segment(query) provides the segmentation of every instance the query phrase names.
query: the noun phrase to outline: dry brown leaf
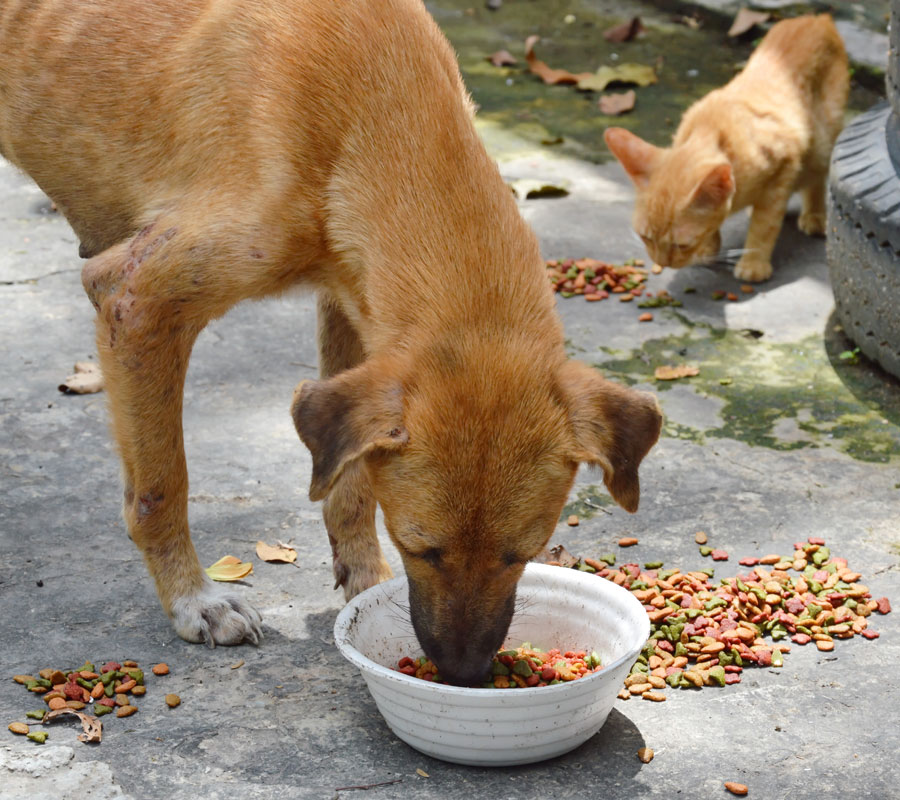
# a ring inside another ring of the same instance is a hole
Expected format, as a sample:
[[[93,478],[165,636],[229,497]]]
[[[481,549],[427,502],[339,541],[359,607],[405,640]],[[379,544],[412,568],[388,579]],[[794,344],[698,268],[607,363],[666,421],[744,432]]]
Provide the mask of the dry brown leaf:
[[[241,580],[252,572],[252,564],[244,562],[233,556],[225,556],[204,570],[212,580],[226,582]]]
[[[534,46],[541,38],[535,34],[527,38],[525,42],[525,56],[531,72],[539,76],[548,85],[565,84],[576,84],[581,80],[591,77],[594,73],[583,73],[575,74],[563,69],[553,69],[544,62],[537,59],[533,51]]]
[[[557,562],[562,566],[568,568],[573,566],[578,563],[579,559],[575,558],[562,544],[550,548],[551,559]]]
[[[293,563],[297,559],[297,554],[296,550],[279,542],[277,545],[270,545],[260,540],[256,543],[256,553],[261,560],[268,562]]]
[[[97,393],[103,389],[103,377],[99,365],[93,362],[84,361],[74,363],[74,374],[68,376],[58,388],[62,393],[79,394]]]
[[[420,768],[416,768],[416,773],[420,776],[426,778],[430,777],[429,774]]]
[[[613,27],[604,32],[603,37],[608,41],[618,43],[630,41],[645,31],[640,18],[636,16],[629,21]]]
[[[519,63],[516,58],[506,50],[501,50],[495,52],[486,58],[490,63],[498,67],[513,66]]]
[[[68,708],[61,708],[48,712],[43,719],[43,723],[46,724],[52,720],[62,715],[71,714],[77,716],[81,721],[83,728],[83,732],[77,736],[78,740],[84,743],[97,743],[101,742],[102,736],[102,721],[97,717],[78,711]]]
[[[603,65],[594,73],[582,78],[578,81],[577,88],[583,91],[603,91],[611,83],[635,84],[639,86],[647,86],[657,82],[657,76],[654,68],[646,65],[631,63],[623,63],[613,67]]]
[[[598,103],[601,113],[608,115],[619,115],[633,109],[636,101],[636,94],[634,90],[630,90],[624,93],[602,95],[599,99]]]
[[[743,7],[738,12],[727,34],[730,37],[736,37],[748,31],[756,25],[764,23],[770,18],[770,14],[766,12],[754,11],[750,9]]]
[[[699,368],[694,366],[686,365],[666,365],[655,368],[654,374],[655,380],[674,380],[685,377],[691,377],[699,374]]]

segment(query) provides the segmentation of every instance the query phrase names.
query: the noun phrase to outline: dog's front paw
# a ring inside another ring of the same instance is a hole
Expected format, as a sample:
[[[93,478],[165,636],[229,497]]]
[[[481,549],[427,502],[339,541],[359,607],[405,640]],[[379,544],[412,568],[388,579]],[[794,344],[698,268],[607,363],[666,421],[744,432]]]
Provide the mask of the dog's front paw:
[[[773,273],[773,268],[770,262],[762,259],[745,256],[743,256],[738,262],[734,269],[734,276],[739,280],[754,282],[764,281],[770,278]]]
[[[798,218],[798,229],[809,236],[824,236],[826,232],[826,216],[824,213],[802,212]]]
[[[335,589],[343,585],[346,602],[350,600],[357,594],[368,588],[393,577],[392,570],[382,556],[371,564],[350,566],[337,557],[334,561],[333,566],[335,578]]]
[[[177,634],[189,642],[204,642],[211,648],[217,645],[237,645],[247,641],[257,645],[261,637],[261,616],[253,607],[244,601],[234,592],[207,580],[196,593],[178,598],[173,602],[170,615]]]

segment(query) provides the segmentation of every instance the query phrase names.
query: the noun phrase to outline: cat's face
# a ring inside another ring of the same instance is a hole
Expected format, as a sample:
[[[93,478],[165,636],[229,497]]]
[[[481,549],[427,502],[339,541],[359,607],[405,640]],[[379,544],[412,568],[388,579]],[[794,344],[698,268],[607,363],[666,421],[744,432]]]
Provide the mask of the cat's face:
[[[688,152],[658,148],[623,129],[611,127],[604,135],[610,150],[620,161],[636,186],[636,199],[633,221],[635,231],[643,242],[650,257],[658,264],[677,268],[715,258],[720,246],[719,228],[730,212],[734,183],[730,165],[705,156],[701,149]]]

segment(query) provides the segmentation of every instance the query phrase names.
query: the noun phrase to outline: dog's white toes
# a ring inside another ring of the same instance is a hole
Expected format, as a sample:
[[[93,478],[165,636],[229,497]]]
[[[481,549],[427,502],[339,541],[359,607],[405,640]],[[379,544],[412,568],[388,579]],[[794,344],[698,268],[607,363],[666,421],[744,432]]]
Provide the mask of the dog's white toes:
[[[171,615],[176,632],[184,639],[191,642],[202,642],[211,648],[217,645],[238,645],[246,641],[258,646],[262,634],[260,613],[230,590],[209,581],[197,593],[177,599],[173,604]]]

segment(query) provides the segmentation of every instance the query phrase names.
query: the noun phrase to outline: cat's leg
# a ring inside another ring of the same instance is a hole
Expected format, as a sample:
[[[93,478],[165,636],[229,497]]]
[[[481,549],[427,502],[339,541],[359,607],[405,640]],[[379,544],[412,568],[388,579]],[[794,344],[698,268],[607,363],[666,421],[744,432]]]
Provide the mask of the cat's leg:
[[[347,600],[361,591],[392,577],[392,571],[383,556],[376,533],[375,520],[376,503],[365,468],[360,464],[353,464],[345,469],[323,502],[323,516],[332,550],[335,587],[342,586]],[[318,303],[318,335],[320,375],[323,379],[333,376],[362,362],[365,356],[358,334],[338,304],[327,293],[321,292]]]
[[[771,262],[771,255],[781,228],[793,184],[793,175],[773,184],[752,210],[750,223],[745,243],[745,251],[735,267],[734,274],[737,279],[752,282],[764,281],[771,277],[773,270]]]
[[[798,219],[798,228],[804,233],[811,236],[824,236],[826,231],[826,190],[827,172],[825,173],[817,173],[809,177],[808,182],[801,190],[802,206],[800,215]]]

